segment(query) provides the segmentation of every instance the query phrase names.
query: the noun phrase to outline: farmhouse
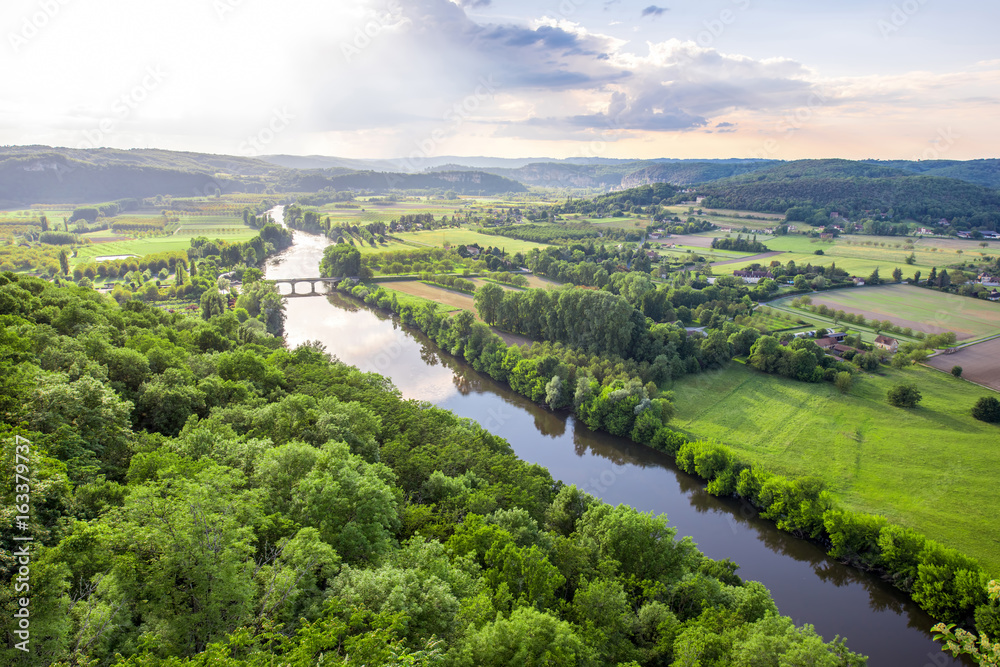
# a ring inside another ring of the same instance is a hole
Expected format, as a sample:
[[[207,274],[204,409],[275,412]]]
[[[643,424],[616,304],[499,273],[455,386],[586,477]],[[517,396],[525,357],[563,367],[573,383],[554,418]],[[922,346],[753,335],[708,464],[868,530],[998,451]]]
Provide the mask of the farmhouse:
[[[1000,277],[990,275],[985,273],[978,276],[979,282],[982,285],[986,287],[995,287],[1000,286]]]
[[[480,256],[480,249],[473,246],[467,246],[466,251],[468,252],[469,256],[474,258]]]
[[[894,354],[898,351],[898,341],[895,339],[880,335],[875,340],[875,345],[880,348]]]
[[[862,278],[858,277],[853,277],[852,281],[855,286],[864,286],[866,281]]]
[[[986,298],[991,301],[1000,301],[1000,292],[998,292],[995,288]]]
[[[836,345],[838,341],[831,337],[825,337],[816,340],[815,342],[817,346],[824,349],[828,349],[832,348]]]
[[[743,279],[744,283],[757,284],[762,280],[773,278],[773,274],[768,271],[753,271],[739,270],[734,272],[732,276]]]

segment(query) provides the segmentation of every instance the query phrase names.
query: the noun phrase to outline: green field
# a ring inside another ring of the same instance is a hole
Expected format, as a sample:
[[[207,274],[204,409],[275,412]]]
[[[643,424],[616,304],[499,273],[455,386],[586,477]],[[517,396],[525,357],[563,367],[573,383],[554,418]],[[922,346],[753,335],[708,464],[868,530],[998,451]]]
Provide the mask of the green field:
[[[888,320],[902,327],[931,334],[953,331],[960,340],[975,339],[1000,333],[1000,304],[984,300],[955,295],[903,284],[870,286],[816,293],[810,296],[814,305],[824,304],[833,309],[862,314],[868,319]],[[789,298],[773,302],[774,306],[787,306]],[[803,312],[805,318],[813,314]]]
[[[961,241],[941,239],[909,239],[915,241],[912,248],[906,246],[902,237],[845,236],[830,240],[815,239],[800,235],[789,235],[780,237],[766,237],[761,239],[770,250],[785,253],[769,259],[765,264],[775,261],[785,264],[792,259],[798,265],[828,266],[833,263],[850,274],[866,278],[878,267],[883,278],[889,277],[894,268],[901,268],[904,278],[911,278],[918,269],[925,278],[933,267],[944,268],[948,265],[982,259],[989,250],[980,247],[976,241]],[[741,263],[717,268],[716,274],[728,274],[744,267]],[[916,262],[912,265],[907,265],[905,260],[912,253]],[[822,250],[824,255],[815,255],[816,250]]]
[[[168,251],[184,251],[189,248],[191,239],[196,236],[206,236],[212,239],[219,238],[229,242],[236,242],[249,240],[258,234],[256,230],[240,225],[240,230],[236,232],[219,233],[218,231],[197,229],[189,231],[182,230],[175,234],[170,235],[108,242],[96,242],[79,247],[77,257],[70,259],[72,265],[94,261],[97,256],[132,254],[140,256]],[[108,232],[98,232],[95,234],[105,234]]]
[[[726,369],[685,378],[674,385],[678,415],[672,425],[693,437],[713,439],[728,445],[750,462],[791,477],[814,475],[824,479],[835,496],[849,508],[885,516],[978,559],[993,575],[1000,574],[1000,487],[996,479],[996,458],[1000,444],[1000,427],[974,420],[968,413],[976,399],[992,392],[942,373],[920,367],[899,371],[883,367],[882,376],[857,377],[849,395],[841,395],[830,383],[808,384],[762,374],[735,362]],[[890,407],[884,398],[888,389],[900,382],[917,383],[924,397],[916,409],[908,410]]]

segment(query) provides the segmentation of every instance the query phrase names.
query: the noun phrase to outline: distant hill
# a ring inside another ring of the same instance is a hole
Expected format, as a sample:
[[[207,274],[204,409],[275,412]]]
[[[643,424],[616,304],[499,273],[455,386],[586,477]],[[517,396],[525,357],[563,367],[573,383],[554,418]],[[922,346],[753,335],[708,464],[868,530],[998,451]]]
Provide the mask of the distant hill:
[[[826,208],[853,215],[860,215],[867,211],[882,212],[897,218],[966,218],[979,224],[995,225],[1000,216],[1000,191],[958,179],[919,175],[910,170],[882,162],[859,162],[843,160],[805,160],[774,165],[752,173],[699,185],[698,193],[707,197],[703,204],[707,207],[730,208],[766,212],[782,213],[795,206]]]
[[[326,189],[338,191],[349,190],[363,190],[375,192],[387,192],[391,190],[431,190],[435,189],[452,190],[460,194],[493,195],[514,192],[523,192],[528,189],[518,182],[499,176],[481,171],[449,171],[413,174],[371,171],[343,173],[324,171],[300,171],[286,175],[281,184],[281,190],[289,192],[314,192]]]
[[[894,167],[917,174],[953,178],[992,188],[1000,188],[1000,159],[984,159],[982,160],[960,161],[939,160],[921,161],[893,161],[879,162],[878,164]]]
[[[462,194],[497,194],[525,191],[523,184],[499,176],[482,172],[457,170],[434,174],[405,174],[390,172],[361,171],[345,166],[335,168],[303,170],[277,165],[255,158],[159,150],[73,149],[42,146],[0,147],[0,206],[10,208],[39,203],[77,203],[148,197],[157,195],[198,196],[238,192],[314,192],[326,188],[383,192],[391,190],[435,189],[452,190]]]

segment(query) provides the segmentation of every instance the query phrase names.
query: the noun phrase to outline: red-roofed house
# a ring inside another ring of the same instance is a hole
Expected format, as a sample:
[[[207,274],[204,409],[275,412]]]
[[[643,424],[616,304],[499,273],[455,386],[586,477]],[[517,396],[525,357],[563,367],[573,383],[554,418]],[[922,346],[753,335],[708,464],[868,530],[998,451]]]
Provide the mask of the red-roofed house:
[[[880,335],[875,340],[875,345],[881,349],[894,353],[898,352],[898,341],[895,339]]]

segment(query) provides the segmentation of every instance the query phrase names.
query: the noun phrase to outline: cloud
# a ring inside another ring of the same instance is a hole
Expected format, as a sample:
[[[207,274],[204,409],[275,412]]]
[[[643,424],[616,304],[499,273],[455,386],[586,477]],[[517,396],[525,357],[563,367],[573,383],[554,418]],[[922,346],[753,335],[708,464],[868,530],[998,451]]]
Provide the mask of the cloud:
[[[482,7],[487,7],[492,4],[492,0],[457,0],[458,4],[464,7],[469,7],[473,8]]]
[[[455,0],[397,0],[398,16],[349,66],[301,70],[316,98],[305,106],[318,110],[309,129],[342,137],[378,135],[383,146],[397,136],[402,150],[417,145],[445,146],[449,139],[515,138],[542,141],[638,138],[650,134],[694,132],[749,134],[803,109],[837,109],[838,115],[860,115],[875,107],[916,108],[933,104],[943,105],[996,89],[995,72],[979,72],[982,86],[958,85],[969,73],[949,75],[922,74],[825,79],[804,64],[787,58],[753,58],[674,39],[637,44],[593,31],[569,20],[546,17],[524,24],[474,21]],[[316,54],[316,62],[335,61],[341,54],[328,52]],[[653,5],[643,14],[654,17],[670,10]],[[494,81],[487,96],[479,95],[482,80]]]
[[[658,17],[665,13],[669,8],[650,5],[643,9],[641,13],[641,17],[646,17],[650,16],[654,17]]]

